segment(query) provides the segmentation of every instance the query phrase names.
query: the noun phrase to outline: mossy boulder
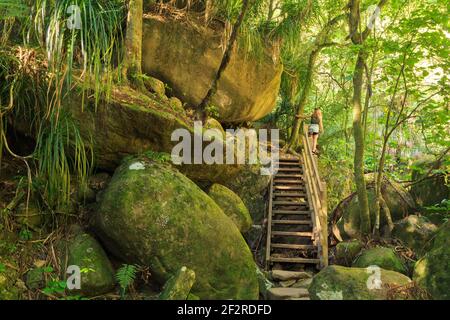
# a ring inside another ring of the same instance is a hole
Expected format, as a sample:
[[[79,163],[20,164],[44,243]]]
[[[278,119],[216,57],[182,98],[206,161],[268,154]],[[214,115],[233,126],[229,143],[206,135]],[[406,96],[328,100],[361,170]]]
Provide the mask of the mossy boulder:
[[[43,287],[44,285],[44,270],[41,268],[33,268],[28,271],[26,275],[26,286],[30,289],[39,289]]]
[[[162,80],[170,86],[174,94],[190,105],[196,106],[200,104],[210,87],[223,56],[223,29],[216,24],[216,28],[205,27],[203,23],[195,28],[192,24],[187,24],[180,20],[167,17],[163,19],[147,16],[144,20],[143,41],[143,59],[142,68],[145,73]],[[219,116],[219,120],[225,122],[233,122],[254,121],[262,118],[271,112],[275,106],[281,81],[282,66],[273,49],[265,48],[258,59],[249,59],[243,48],[237,48],[238,52],[232,55],[229,63],[217,85],[217,92],[212,96],[211,105],[216,106]]]
[[[347,266],[351,266],[353,262],[362,249],[364,245],[361,241],[357,239],[352,239],[354,240],[340,242],[336,246],[335,256],[336,260],[336,264]]]
[[[168,280],[163,289],[158,299],[165,300],[188,300],[191,289],[195,282],[195,272],[183,266],[173,277]]]
[[[352,265],[352,267],[362,268],[366,268],[370,266],[377,266],[381,268],[386,270],[390,270],[405,274],[407,273],[407,269],[402,261],[396,254],[393,249],[389,248],[381,247],[375,247],[363,251],[360,256],[356,259]]]
[[[17,222],[30,228],[35,230],[40,228],[45,222],[45,214],[34,201],[30,201],[27,208],[26,200],[25,202],[20,203],[16,209],[14,214]]]
[[[376,276],[375,272],[366,268],[351,268],[333,265],[323,269],[314,277],[312,282],[308,289],[312,300],[376,300],[397,299],[406,299],[410,297],[404,296],[390,296],[389,292],[390,288],[400,286],[408,285],[411,281],[406,275],[389,270],[379,269],[380,283],[376,283]]]
[[[222,183],[224,185],[237,194],[242,200],[249,211],[253,221],[258,224],[262,223],[266,210],[266,201],[265,196],[268,190],[270,180],[270,176],[261,174],[260,166],[256,165],[248,165],[242,166],[241,170],[234,175],[230,176],[228,180]]]
[[[438,162],[426,159],[416,161],[412,166],[412,172],[411,174],[413,183],[410,191],[417,204],[424,207],[431,206],[441,203],[441,200],[450,199],[450,186],[448,182],[448,179],[450,171],[450,156]],[[428,178],[427,176],[430,172],[431,169],[431,174]]]
[[[239,197],[234,192],[227,188],[221,185],[217,184],[213,184],[209,189],[208,194],[219,206],[227,216],[231,218],[241,232],[247,232],[251,228],[252,224],[252,220],[250,216],[249,212],[245,205]]]
[[[183,104],[181,100],[175,97],[171,97],[169,100],[169,103],[173,110],[176,111],[180,111],[184,110],[183,108]]]
[[[149,76],[145,76],[143,79],[144,84],[147,89],[152,92],[157,94],[161,97],[164,97],[165,95],[165,83],[155,78]]]
[[[80,290],[74,289],[74,292],[87,296],[94,296],[107,293],[115,287],[114,270],[105,252],[98,242],[90,235],[76,230],[63,244],[61,248],[63,261],[67,261],[67,267],[74,265],[79,267],[81,271],[81,286]]]
[[[16,285],[16,283],[19,279],[19,275],[17,266],[15,262],[10,259],[5,259],[7,258],[0,257],[0,300],[17,300],[20,298],[20,294],[21,290]]]
[[[203,299],[258,299],[258,283],[254,269],[255,265],[252,255],[239,230],[232,221],[209,196],[190,180],[171,166],[141,157],[126,160],[116,171],[108,187],[104,192],[96,218],[96,230],[110,250],[127,262],[149,266],[155,280],[163,284],[184,265],[195,272],[197,278],[191,292]]]
[[[448,221],[439,228],[432,241],[431,249],[419,260],[415,264],[413,279],[421,287],[427,290],[431,294],[434,299],[446,300],[450,300],[450,221]]]
[[[382,185],[381,192],[386,203],[390,210],[391,216],[393,221],[399,220],[414,212],[415,206],[414,201],[407,191],[399,184],[389,180],[385,176],[382,180]],[[343,240],[361,237],[360,230],[360,212],[358,198],[355,192],[339,204],[335,211],[340,217],[336,224],[339,235]],[[373,184],[374,178],[374,174],[368,174],[366,177],[369,203],[371,222],[373,226],[375,222],[375,210],[374,208],[375,200]],[[380,215],[380,226],[382,227],[386,225],[386,220],[383,214]]]
[[[396,222],[393,231],[392,236],[399,239],[407,246],[413,250],[416,254],[421,255],[424,251],[424,247],[430,239],[437,229],[436,225],[429,222],[428,219],[422,216],[411,215],[401,220]]]

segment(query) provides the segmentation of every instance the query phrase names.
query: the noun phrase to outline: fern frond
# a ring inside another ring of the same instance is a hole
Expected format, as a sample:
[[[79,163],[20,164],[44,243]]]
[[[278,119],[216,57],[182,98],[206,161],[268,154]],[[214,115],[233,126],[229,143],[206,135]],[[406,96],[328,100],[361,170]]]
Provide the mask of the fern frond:
[[[115,276],[122,290],[125,291],[134,281],[138,270],[137,266],[133,265],[123,264],[117,271]]]

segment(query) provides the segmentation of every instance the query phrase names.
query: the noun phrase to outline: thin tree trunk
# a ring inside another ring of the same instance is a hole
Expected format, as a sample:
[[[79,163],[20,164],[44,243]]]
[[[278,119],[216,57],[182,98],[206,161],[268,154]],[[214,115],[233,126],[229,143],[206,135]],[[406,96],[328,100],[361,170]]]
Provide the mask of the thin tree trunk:
[[[245,15],[249,8],[250,0],[243,0],[243,2],[240,14],[233,27],[233,29],[225,51],[220,65],[215,77],[214,78],[210,88],[198,108],[202,115],[204,119],[206,115],[205,112],[207,107],[210,103],[213,96],[216,92],[218,83],[220,80],[223,73],[227,67],[230,61],[232,52],[236,42],[238,35],[240,27],[244,19]]]
[[[361,0],[349,0],[348,6],[349,10],[348,20],[349,30],[349,37],[355,45],[359,45],[360,47],[354,73],[353,84],[354,90],[352,103],[353,105],[353,132],[355,144],[354,163],[354,175],[358,198],[360,213],[360,230],[362,234],[369,234],[371,230],[371,223],[369,205],[364,174],[364,135],[362,123],[362,107],[361,103],[363,80],[363,75],[366,62],[366,55],[364,49],[364,43],[370,34],[371,30],[368,26],[363,32],[359,31],[361,23],[360,10]],[[377,7],[381,8],[386,4],[387,0],[380,0]]]
[[[299,134],[300,128],[305,107],[307,103],[309,94],[310,93],[313,81],[313,76],[315,64],[319,53],[319,48],[311,52],[309,59],[304,85],[302,89],[301,96],[296,109],[296,114],[293,125],[292,130],[289,141],[287,145],[287,151],[293,151],[298,146]]]
[[[320,53],[323,48],[335,45],[335,43],[327,43],[327,39],[333,27],[346,17],[346,15],[339,15],[328,21],[328,22],[320,32],[317,37],[314,47],[310,54],[308,61],[307,72],[305,77],[300,99],[296,109],[296,115],[293,124],[292,132],[286,148],[287,152],[292,151],[298,146],[299,136],[299,132],[303,116],[305,107],[308,101],[308,97],[313,83],[313,76],[316,62]]]
[[[354,163],[354,175],[357,192],[360,211],[360,219],[361,223],[360,225],[361,233],[366,234],[370,233],[371,229],[371,225],[369,205],[364,174],[364,138],[361,115],[362,110],[361,100],[363,81],[363,77],[365,61],[365,52],[361,49],[358,55],[357,62],[355,68],[353,82],[354,89],[353,100],[353,132],[355,144]]]
[[[125,55],[123,65],[122,73],[125,79],[131,83],[134,87],[141,88],[143,87],[143,81],[141,77],[142,73],[142,48],[143,26],[143,0],[129,0],[129,7],[127,19],[127,27],[125,39]]]

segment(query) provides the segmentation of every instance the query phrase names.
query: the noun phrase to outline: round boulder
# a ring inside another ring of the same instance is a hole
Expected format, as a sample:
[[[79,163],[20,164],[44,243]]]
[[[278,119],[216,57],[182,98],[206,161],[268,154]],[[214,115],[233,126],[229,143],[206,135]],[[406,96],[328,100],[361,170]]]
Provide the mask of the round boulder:
[[[427,290],[432,295],[434,299],[445,300],[450,300],[450,272],[450,222],[448,221],[440,227],[433,239],[431,250],[426,253],[421,259],[416,262],[414,270],[413,280],[416,281],[419,286]]]
[[[221,185],[217,184],[213,184],[209,189],[208,194],[219,206],[223,211],[226,215],[230,217],[242,233],[247,232],[251,228],[252,224],[252,220],[249,212],[242,200],[235,193],[229,189]]]
[[[107,293],[115,288],[114,270],[105,252],[98,242],[90,235],[82,232],[78,232],[65,241],[66,248],[62,249],[63,252],[67,252],[67,258],[64,257],[64,262],[67,259],[67,267],[75,265],[79,267],[81,272],[81,287],[79,291],[75,289],[78,292],[86,296],[94,296]]]
[[[389,298],[398,299],[404,299],[409,297],[399,296],[389,297],[389,288],[408,285],[411,281],[409,278],[402,274],[393,271],[381,269],[376,270],[367,268],[349,268],[341,266],[332,265],[325,268],[316,275],[308,289],[312,300],[385,300]]]
[[[203,299],[258,299],[258,282],[252,255],[240,232],[233,222],[209,196],[190,180],[167,164],[154,162],[146,158],[126,160],[116,171],[109,185],[102,196],[100,206],[95,219],[96,230],[110,250],[127,262],[149,266],[153,277],[162,284],[166,282],[184,266],[195,272],[196,280],[191,293]]]
[[[336,249],[335,254],[337,264],[338,264],[346,266],[351,266],[353,262],[362,249],[363,248],[363,244],[360,240],[354,239],[355,240],[345,241],[341,242],[336,245]]]
[[[372,266],[377,266],[381,268],[386,270],[390,270],[405,274],[407,273],[407,270],[401,259],[399,258],[391,248],[377,247],[365,250],[360,255],[352,265],[352,267],[365,268]]]
[[[340,217],[336,225],[341,238],[345,240],[355,238],[360,238],[360,212],[357,194],[354,193],[339,204],[333,214],[340,216]],[[397,183],[390,181],[385,177],[382,182],[382,187],[381,192],[386,203],[390,210],[391,216],[393,221],[400,220],[414,210],[415,204],[412,198],[406,190],[402,186]],[[374,177],[373,173],[366,176],[371,222],[372,226],[375,224],[375,212],[374,208],[375,198],[373,185]],[[384,216],[381,212],[380,222],[381,228],[387,224]]]
[[[392,235],[400,240],[415,252],[420,255],[424,252],[424,247],[433,234],[436,232],[437,228],[434,224],[430,223],[427,218],[420,216],[415,215],[411,215],[395,223]]]

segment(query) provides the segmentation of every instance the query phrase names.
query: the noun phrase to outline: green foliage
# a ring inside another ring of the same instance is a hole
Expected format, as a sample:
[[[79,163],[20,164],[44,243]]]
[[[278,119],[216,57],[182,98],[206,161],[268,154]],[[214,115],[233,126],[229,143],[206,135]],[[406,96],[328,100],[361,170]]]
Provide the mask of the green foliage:
[[[29,12],[29,8],[28,7],[23,1],[19,0],[0,0],[0,20],[16,17],[22,17],[26,16]]]
[[[22,228],[19,233],[19,238],[24,241],[28,241],[32,239],[32,232],[26,228]]]
[[[445,214],[445,216],[443,219],[444,221],[448,221],[450,218],[450,201],[449,199],[445,199],[440,203],[436,204],[432,206],[426,207],[425,208],[427,211],[428,212],[432,213]]]
[[[208,105],[205,109],[207,116],[214,118],[216,118],[216,119],[220,117],[219,110],[217,106],[213,105]]]
[[[38,179],[43,181],[45,193],[44,197],[49,203],[57,208],[62,208],[70,203],[71,185],[71,173],[75,172],[79,183],[84,186],[92,166],[93,158],[93,154],[85,144],[76,124],[68,114],[62,113],[57,120],[53,115],[48,125],[41,127],[38,137],[35,156],[39,163],[38,170]]]
[[[0,273],[2,273],[6,272],[6,266],[4,264],[0,263]]]
[[[81,68],[82,72],[89,87],[94,86],[94,92],[97,102],[104,90],[110,88],[109,84],[113,79],[115,64],[119,61],[123,37],[122,32],[122,27],[126,14],[124,2],[118,0],[110,1],[102,0],[98,1],[86,0],[79,0],[75,3],[71,0],[63,0],[55,2],[50,0],[37,0],[32,6],[31,21],[28,22],[28,33],[33,34],[42,47],[46,48],[49,62],[49,66],[55,77],[55,83],[67,83],[66,89],[70,90],[74,68]],[[71,16],[68,9],[75,4],[79,7],[81,22],[81,29],[69,28],[69,24],[75,16]]]
[[[115,276],[117,281],[118,281],[120,288],[121,295],[122,299],[125,296],[126,292],[130,285],[132,285],[135,279],[138,270],[137,266],[133,265],[123,264],[117,271]]]
[[[161,152],[156,152],[149,150],[145,152],[144,151],[143,155],[157,162],[163,163],[167,163],[171,161],[171,155],[167,153]]]
[[[66,281],[55,280],[53,279],[47,283],[45,288],[41,291],[45,294],[48,295],[59,295],[64,294],[67,287],[67,285]]]

